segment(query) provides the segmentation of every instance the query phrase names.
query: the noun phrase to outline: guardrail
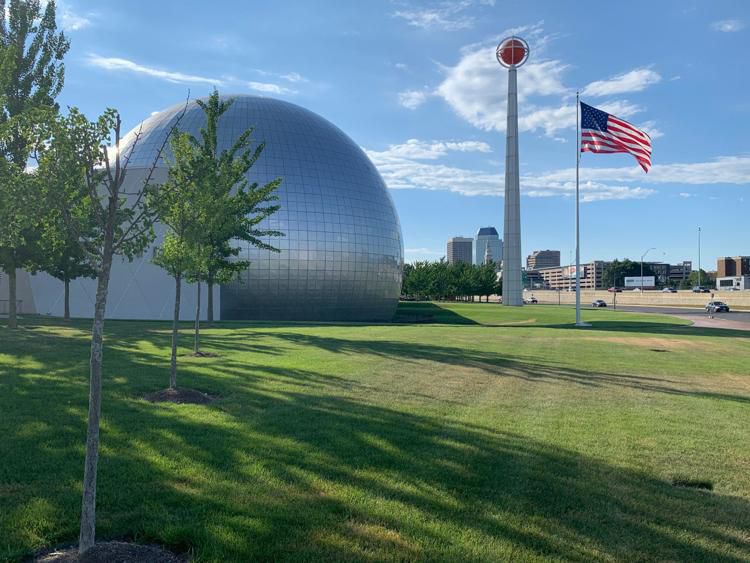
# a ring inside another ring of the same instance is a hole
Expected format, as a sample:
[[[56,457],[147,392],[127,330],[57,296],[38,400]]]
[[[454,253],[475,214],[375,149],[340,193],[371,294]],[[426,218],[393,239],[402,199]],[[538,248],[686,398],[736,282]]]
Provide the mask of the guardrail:
[[[708,301],[712,300],[711,293],[694,293],[689,290],[683,290],[676,293],[668,293],[657,290],[653,291],[625,291],[616,293],[616,299],[617,305],[633,305],[679,307],[704,307]],[[532,294],[540,303],[557,304],[575,304],[575,291],[534,290],[524,292],[524,297],[528,299]],[[713,300],[725,301],[731,308],[742,309],[750,309],[750,291],[713,291]],[[587,290],[581,289],[581,303],[586,305],[597,299],[601,299],[611,305],[614,299],[615,294],[604,290]]]

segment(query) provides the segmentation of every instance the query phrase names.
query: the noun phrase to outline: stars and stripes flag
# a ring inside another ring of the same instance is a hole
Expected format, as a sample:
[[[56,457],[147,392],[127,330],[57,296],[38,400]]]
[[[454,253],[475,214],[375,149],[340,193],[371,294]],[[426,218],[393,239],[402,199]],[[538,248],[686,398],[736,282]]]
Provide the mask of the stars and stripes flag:
[[[612,115],[581,102],[581,152],[606,153],[628,153],[634,156],[645,172],[648,172],[651,166],[651,155],[652,149],[650,136],[627,122]]]

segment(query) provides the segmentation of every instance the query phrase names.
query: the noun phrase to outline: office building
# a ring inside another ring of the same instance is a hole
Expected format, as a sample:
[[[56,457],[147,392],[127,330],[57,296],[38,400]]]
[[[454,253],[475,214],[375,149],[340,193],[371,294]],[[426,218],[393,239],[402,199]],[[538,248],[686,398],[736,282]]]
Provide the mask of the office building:
[[[449,264],[465,263],[472,264],[472,259],[473,239],[465,237],[453,237],[447,241],[447,251],[446,255]]]
[[[526,267],[527,270],[536,270],[544,268],[552,268],[561,266],[560,259],[560,250],[536,250],[538,251],[533,251],[531,255],[527,256]]]
[[[674,284],[678,284],[688,279],[692,271],[692,261],[683,261],[682,263],[674,265],[669,265],[669,272],[668,277],[670,282]]]
[[[485,256],[488,250],[493,262],[497,264],[498,270],[503,258],[503,242],[498,233],[495,227],[484,227],[479,229],[476,235],[474,243],[474,264],[480,265],[485,263]]]
[[[257,248],[243,241],[235,244],[242,249],[237,259],[249,261],[249,266],[233,281],[214,288],[214,306],[221,319],[340,321],[391,320],[400,296],[403,253],[401,229],[393,201],[378,171],[357,143],[326,119],[297,105],[267,97],[236,95],[232,104],[219,121],[218,151],[228,149],[247,129],[254,128],[251,139],[266,146],[256,164],[249,170],[246,180],[263,184],[280,177],[282,181],[278,191],[280,210],[255,227],[260,230],[281,231],[285,237],[263,237],[262,241],[281,250],[277,253]],[[150,319],[170,319],[174,300],[174,279],[151,262],[155,248],[163,239],[165,228],[158,225],[156,243],[132,263],[116,257],[111,278],[107,314],[109,318]],[[129,156],[129,169],[124,192],[136,190],[154,161],[160,147],[184,110],[178,130],[200,138],[200,129],[206,126],[205,112],[193,100],[186,107],[183,101],[148,118],[123,139],[120,152]],[[23,278],[23,313],[62,314],[63,283],[43,274]],[[95,281],[78,279],[71,286],[71,313],[76,317],[92,317]],[[196,287],[183,286],[181,316],[185,319],[194,318]],[[168,175],[164,157],[158,162],[153,179],[155,184],[163,183]]]
[[[561,266],[527,271],[527,279],[532,280],[537,288],[540,284],[544,289],[563,290],[575,290],[576,282],[576,269],[575,265],[567,266]],[[604,270],[609,263],[602,260],[580,265],[580,283],[582,289],[603,289],[602,276]]]
[[[717,259],[717,278],[732,277],[750,275],[750,256],[738,256],[734,257],[722,257]]]

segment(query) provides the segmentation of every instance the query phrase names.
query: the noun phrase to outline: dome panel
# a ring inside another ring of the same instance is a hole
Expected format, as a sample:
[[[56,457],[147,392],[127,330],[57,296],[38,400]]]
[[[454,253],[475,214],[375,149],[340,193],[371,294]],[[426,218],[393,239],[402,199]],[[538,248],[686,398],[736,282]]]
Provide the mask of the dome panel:
[[[344,321],[353,320],[391,320],[400,292],[403,251],[400,225],[394,204],[380,175],[362,149],[337,127],[316,114],[293,104],[269,98],[239,95],[221,97],[235,101],[219,121],[219,151],[228,148],[248,128],[254,128],[253,141],[266,143],[262,156],[248,173],[248,180],[262,184],[281,176],[283,181],[278,191],[281,209],[259,226],[286,233],[285,237],[267,238],[266,242],[280,249],[279,253],[256,249],[242,242],[241,259],[250,260],[251,266],[236,281],[220,287],[221,319],[308,320]],[[124,138],[122,153],[129,156],[131,170],[150,166],[163,142],[186,105],[178,104],[148,118]],[[206,119],[201,108],[193,102],[188,105],[178,129],[199,136]],[[158,167],[166,168],[163,158]]]

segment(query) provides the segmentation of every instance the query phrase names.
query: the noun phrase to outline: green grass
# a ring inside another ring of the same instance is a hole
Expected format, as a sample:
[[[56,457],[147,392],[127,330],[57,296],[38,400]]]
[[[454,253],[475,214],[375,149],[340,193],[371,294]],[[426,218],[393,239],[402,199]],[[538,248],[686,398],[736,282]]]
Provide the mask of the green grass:
[[[402,306],[393,325],[226,323],[204,332],[204,349],[221,354],[215,358],[182,358],[178,384],[222,396],[209,406],[150,404],[140,396],[168,385],[169,333],[166,323],[107,322],[97,536],[160,543],[178,551],[190,551],[196,561],[294,560],[609,561],[750,561],[750,342],[745,332],[693,328],[672,317],[586,310],[591,329],[571,329],[573,310],[546,305],[511,309],[491,304],[436,305],[412,302]],[[27,318],[18,332],[0,329],[0,559],[17,560],[40,548],[77,540],[88,385],[88,323]],[[712,483],[712,492],[672,483]],[[190,345],[187,324],[183,344]]]

